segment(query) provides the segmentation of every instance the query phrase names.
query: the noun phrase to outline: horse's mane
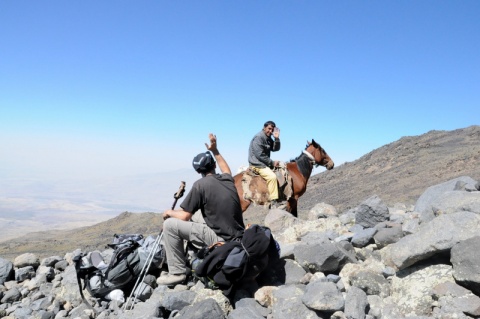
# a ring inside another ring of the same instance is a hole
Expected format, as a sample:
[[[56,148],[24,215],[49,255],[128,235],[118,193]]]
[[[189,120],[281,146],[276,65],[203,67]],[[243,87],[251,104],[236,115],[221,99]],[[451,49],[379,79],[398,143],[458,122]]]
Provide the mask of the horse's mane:
[[[290,162],[296,162],[299,170],[303,176],[307,179],[311,173],[312,169],[312,165],[307,155],[302,152],[299,156],[294,159],[290,160]]]

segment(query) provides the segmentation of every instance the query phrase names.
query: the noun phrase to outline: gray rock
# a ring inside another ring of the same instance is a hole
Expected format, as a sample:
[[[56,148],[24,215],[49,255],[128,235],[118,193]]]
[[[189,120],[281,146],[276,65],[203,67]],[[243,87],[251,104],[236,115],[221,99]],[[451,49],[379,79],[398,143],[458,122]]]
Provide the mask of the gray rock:
[[[341,292],[340,292],[335,284],[331,282],[314,281],[307,285],[305,293],[302,297],[302,301],[308,308],[319,311],[326,312],[333,312],[345,309],[344,308],[345,302]]]
[[[145,283],[154,289],[157,287],[156,279],[157,279],[156,277],[150,274],[147,274],[143,280],[144,284]]]
[[[446,282],[438,285],[433,288],[432,293],[433,298],[437,300],[439,305],[442,309],[448,309],[453,317],[454,314],[460,317],[463,313],[476,318],[480,316],[480,297],[476,296],[469,290],[458,285],[458,284],[451,282]]]
[[[301,237],[301,242],[309,243],[310,244],[317,243],[321,244],[330,242],[330,239],[328,235],[322,232],[308,232],[307,234]]]
[[[424,260],[432,256],[448,251],[456,244],[461,241],[478,235],[478,230],[480,227],[480,215],[469,212],[460,212],[452,214],[442,215],[425,224],[422,224],[421,228],[415,233],[402,238],[397,242],[386,247],[380,250],[383,260],[386,265],[398,269],[402,269],[414,264],[419,261]]]
[[[79,290],[76,272],[74,265],[69,265],[63,273],[61,284],[61,289],[58,294],[61,298],[67,302],[71,303],[73,307],[77,306],[82,302],[80,298]]]
[[[55,272],[53,268],[49,266],[45,266],[41,265],[37,268],[36,272],[36,276],[46,275],[45,276],[47,281],[52,281],[55,276]]]
[[[377,231],[373,237],[375,242],[379,248],[382,248],[390,244],[394,243],[398,241],[403,237],[403,233],[401,225],[397,225],[399,226],[388,228],[383,228]]]
[[[274,233],[280,232],[288,227],[302,223],[302,221],[295,217],[291,214],[283,210],[279,209],[271,209],[265,218],[265,226],[269,227],[272,231]]]
[[[21,292],[16,288],[15,287],[5,292],[1,300],[1,303],[12,303],[21,300],[22,296]]]
[[[348,290],[345,300],[345,308],[344,313],[347,319],[362,319],[366,317],[367,308],[368,304],[367,295],[363,290],[353,286]]]
[[[327,218],[330,216],[336,216],[337,214],[336,208],[332,205],[327,204],[322,202],[317,204],[309,211],[307,216],[307,220],[315,220],[321,218]]]
[[[267,308],[262,307],[255,299],[251,298],[243,298],[235,303],[235,309],[228,314],[228,319],[245,319],[243,318],[261,319],[266,318],[269,312]]]
[[[333,239],[335,240],[332,241],[337,242],[348,241],[348,242],[352,239],[353,235],[352,233],[347,233],[342,235],[341,235]]]
[[[328,281],[335,283],[338,283],[341,279],[341,277],[337,275],[333,274],[328,274],[326,277]]]
[[[157,300],[151,300],[148,302],[140,302],[136,304],[132,310],[128,310],[124,312],[120,312],[115,316],[109,318],[122,319],[138,319],[145,318],[143,319],[157,318],[162,317],[161,306],[160,302]]]
[[[470,211],[475,213],[480,214],[480,192],[450,191],[444,193],[442,197],[432,206],[432,210],[435,215],[453,213],[459,211]]]
[[[230,312],[227,318],[230,319],[243,319],[247,318],[256,319],[263,319],[267,316],[263,316],[258,313],[253,309],[251,309],[247,307],[240,307],[242,308],[237,308]]]
[[[364,247],[368,245],[372,240],[377,231],[375,228],[366,228],[355,232],[352,238],[351,242],[353,246],[358,247]]]
[[[68,315],[69,315],[70,318],[82,318],[89,319],[87,318],[91,317],[86,314],[93,312],[85,304],[81,303],[70,311]]]
[[[19,307],[15,309],[12,314],[11,314],[13,318],[18,319],[27,319],[31,318],[31,315],[33,311],[29,308]]]
[[[339,216],[339,218],[342,224],[345,225],[351,225],[355,223],[355,211],[356,210],[352,209],[344,213]]]
[[[187,306],[192,305],[196,297],[196,293],[192,291],[166,291],[161,302],[162,307],[170,311],[180,310]]]
[[[369,295],[368,294],[367,299],[369,306],[368,317],[369,315],[371,319],[382,319],[383,300],[384,299],[377,295]]]
[[[454,282],[452,274],[452,267],[447,265],[438,265],[411,267],[398,272],[396,276],[392,278],[391,287],[391,296],[383,299],[385,302],[390,304],[390,309],[388,318],[401,318],[407,315],[414,316],[426,316],[430,315],[434,301],[431,293],[434,287],[441,283],[450,282]],[[388,309],[383,308],[384,317]]]
[[[33,301],[30,307],[30,308],[35,311],[42,310],[46,310],[52,305],[53,301],[53,296],[49,296]]]
[[[62,260],[60,261],[56,263],[55,263],[54,267],[55,269],[60,271],[64,271],[69,265],[68,261],[64,260]]]
[[[350,279],[351,285],[357,287],[362,290],[369,295],[378,295],[382,297],[387,297],[390,293],[390,284],[386,278],[382,275],[366,269],[353,275]]]
[[[216,301],[210,298],[186,307],[179,312],[178,318],[201,319],[225,319],[225,314]]]
[[[389,210],[386,204],[385,205],[378,196],[374,195],[366,200],[354,209],[355,211],[355,223],[363,226],[367,228],[373,227],[377,224],[389,220]]]
[[[59,256],[53,256],[42,259],[40,266],[53,267],[54,267],[56,263],[62,260],[63,260],[63,258]]]
[[[133,293],[133,296],[137,296],[135,297],[139,299],[137,300],[145,301],[150,298],[153,293],[153,288],[147,284],[143,282],[140,282]]]
[[[359,224],[355,224],[349,228],[348,231],[353,233],[357,233],[360,232],[366,228]]]
[[[285,260],[285,265],[284,267],[286,276],[285,279],[285,284],[299,284],[304,276],[305,276],[306,272],[296,261],[290,260]]]
[[[15,268],[21,268],[29,266],[31,266],[35,269],[37,269],[40,264],[40,260],[39,259],[35,254],[29,253],[25,253],[15,258],[13,263]]]
[[[480,296],[480,253],[479,255],[480,247],[480,236],[476,236],[460,242],[452,247],[450,260],[453,266],[453,276],[459,284],[469,289],[476,294]]]
[[[14,267],[13,263],[7,260],[0,257],[0,285],[3,285],[5,281],[13,280],[15,275],[14,271]]]
[[[420,220],[417,218],[413,219],[408,219],[403,222],[402,226],[402,230],[405,236],[406,235],[407,235],[415,233],[418,229],[420,224]]]
[[[279,242],[280,248],[280,258],[285,259],[294,259],[294,247],[299,244],[299,242],[293,243],[285,243]]]
[[[236,309],[241,308],[247,308],[251,309],[255,313],[260,315],[263,317],[267,317],[268,313],[269,315],[269,310],[266,308],[262,306],[253,298],[243,298],[235,303],[235,307]]]
[[[273,301],[274,299],[274,303],[280,303],[286,300],[299,297],[305,294],[306,287],[303,285],[284,285],[273,291],[272,296]]]
[[[299,245],[294,248],[295,259],[305,270],[313,273],[316,272],[334,272],[338,270],[340,266],[348,262],[352,262],[350,254],[341,247],[340,245],[332,243],[326,243],[324,244],[309,244]]]

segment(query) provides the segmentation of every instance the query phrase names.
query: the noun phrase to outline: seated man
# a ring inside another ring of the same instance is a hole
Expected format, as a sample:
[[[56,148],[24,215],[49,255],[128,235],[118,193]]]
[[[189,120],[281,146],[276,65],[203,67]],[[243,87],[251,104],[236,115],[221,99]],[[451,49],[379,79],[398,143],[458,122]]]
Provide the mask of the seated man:
[[[250,143],[248,159],[251,169],[265,179],[266,181],[272,207],[275,207],[278,203],[278,188],[276,175],[271,168],[279,166],[279,161],[273,161],[270,157],[271,152],[279,151],[281,146],[279,137],[280,133],[278,129],[273,121],[267,121],[261,131],[254,136]],[[273,134],[274,139],[270,138]]]
[[[178,210],[166,210],[163,214],[164,221],[163,230],[168,269],[168,275],[162,276],[157,280],[157,284],[170,286],[185,282],[186,276],[186,255],[184,247],[184,239],[199,247],[213,244],[220,241],[228,241],[241,236],[245,228],[239,198],[229,166],[217,149],[215,135],[209,134],[210,145],[205,144],[210,152],[200,153],[193,160],[192,166],[203,177],[195,182]],[[201,213],[206,223],[198,223],[190,221],[193,215],[198,209]],[[216,163],[213,157],[214,155],[222,174],[216,174]]]

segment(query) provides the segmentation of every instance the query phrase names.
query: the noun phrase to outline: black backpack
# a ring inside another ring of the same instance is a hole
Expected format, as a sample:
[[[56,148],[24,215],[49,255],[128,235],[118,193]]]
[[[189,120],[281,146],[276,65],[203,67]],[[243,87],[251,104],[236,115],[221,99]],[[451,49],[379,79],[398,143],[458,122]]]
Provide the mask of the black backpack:
[[[251,279],[255,279],[261,272],[267,268],[269,262],[274,262],[279,259],[280,253],[280,249],[269,228],[255,224],[246,229],[242,237],[232,241],[227,242],[221,245],[215,245],[208,249],[201,251],[198,255],[201,260],[194,263],[192,269],[194,276],[200,279],[205,283],[207,287],[220,288],[226,296],[230,295],[237,284],[244,280]]]
[[[80,292],[82,299],[86,302],[85,298],[83,294],[81,281],[83,281],[83,285],[92,297],[104,299],[112,290],[119,289],[127,293],[131,290],[136,280],[148,261],[157,268],[161,268],[165,259],[165,252],[161,245],[154,245],[155,239],[151,236],[145,238],[140,234],[125,234],[119,235],[115,234],[112,243],[107,246],[113,249],[113,254],[108,264],[104,262],[100,252],[96,251],[85,254],[80,254],[74,257],[75,265]],[[149,254],[154,250],[151,260],[147,260]]]

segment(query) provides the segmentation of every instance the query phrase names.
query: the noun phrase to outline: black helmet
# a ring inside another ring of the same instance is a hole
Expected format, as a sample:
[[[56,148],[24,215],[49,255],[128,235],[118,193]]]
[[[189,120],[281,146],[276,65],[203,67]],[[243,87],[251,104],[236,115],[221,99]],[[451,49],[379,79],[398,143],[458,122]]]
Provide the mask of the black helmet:
[[[210,152],[204,152],[206,153],[201,153],[194,157],[193,161],[192,162],[193,168],[199,173],[205,173],[209,171],[213,168],[214,168],[215,162],[214,158],[213,157]]]

